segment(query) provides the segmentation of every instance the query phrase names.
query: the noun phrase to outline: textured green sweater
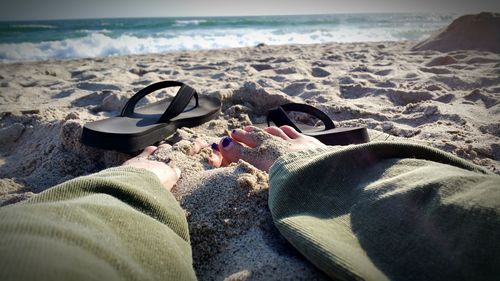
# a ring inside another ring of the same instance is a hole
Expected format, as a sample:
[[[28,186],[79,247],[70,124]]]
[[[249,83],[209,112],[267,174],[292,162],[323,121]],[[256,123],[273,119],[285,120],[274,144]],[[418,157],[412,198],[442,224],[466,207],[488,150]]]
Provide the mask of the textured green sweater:
[[[400,143],[370,143],[362,145],[311,150],[290,154],[280,159],[271,167],[269,205],[275,223],[282,235],[316,266],[332,277],[345,280],[357,279],[376,280],[498,280],[500,273],[500,177],[447,153],[422,146]]]
[[[96,174],[71,180],[50,189],[25,202],[0,208],[0,281],[15,280],[195,280],[196,276],[193,269],[187,222],[183,211],[171,193],[165,189],[154,174],[146,170],[127,167],[119,167],[105,170]]]
[[[500,250],[498,242],[500,231],[500,177],[448,154],[425,147],[405,144],[371,143],[365,145],[319,149],[290,154],[278,160],[270,171],[270,195],[269,204],[275,223],[282,234],[317,267],[336,279],[401,280],[492,280],[500,275]],[[187,223],[183,211],[170,192],[165,190],[155,175],[145,170],[128,167],[118,167],[69,181],[52,188],[24,202],[0,208],[0,280],[196,280],[193,268]]]

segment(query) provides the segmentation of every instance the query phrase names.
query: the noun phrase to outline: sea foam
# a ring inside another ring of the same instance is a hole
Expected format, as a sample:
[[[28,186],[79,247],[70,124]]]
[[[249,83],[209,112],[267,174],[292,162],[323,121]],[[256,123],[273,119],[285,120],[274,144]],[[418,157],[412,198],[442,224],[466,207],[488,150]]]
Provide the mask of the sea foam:
[[[347,28],[343,30],[330,31],[326,30],[318,30],[310,32],[290,32],[286,33],[270,30],[249,30],[230,33],[223,32],[197,33],[160,36],[142,38],[130,35],[123,35],[113,38],[103,33],[91,33],[82,38],[35,43],[0,44],[0,62],[29,61],[94,57],[103,57],[121,55],[170,52],[176,51],[230,48],[254,46],[261,43],[270,45],[293,44],[308,44],[332,42],[396,41],[401,39],[387,31],[358,30]]]
[[[330,16],[254,17],[230,18],[150,19],[120,19],[42,22],[24,23],[22,28],[17,24],[11,24],[2,30],[11,31],[0,43],[0,62],[36,61],[41,60],[104,57],[121,55],[138,54],[244,47],[250,47],[263,43],[269,45],[326,43],[331,42],[365,42],[382,41],[421,40],[447,23],[448,18],[421,17],[402,15],[342,16]],[[36,27],[48,30],[29,33],[30,28]]]

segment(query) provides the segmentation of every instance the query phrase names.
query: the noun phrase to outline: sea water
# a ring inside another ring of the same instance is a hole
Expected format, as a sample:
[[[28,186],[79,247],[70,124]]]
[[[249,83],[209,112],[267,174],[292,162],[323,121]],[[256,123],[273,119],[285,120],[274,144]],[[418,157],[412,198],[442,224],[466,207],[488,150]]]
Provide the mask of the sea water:
[[[52,59],[91,58],[133,54],[157,53],[190,50],[202,50],[254,46],[262,43],[267,45],[323,43],[332,42],[358,42],[420,40],[443,28],[452,21],[455,15],[417,14],[340,14],[336,15],[259,16],[249,17],[150,18],[93,19],[9,22],[0,22],[0,62],[34,61]]]

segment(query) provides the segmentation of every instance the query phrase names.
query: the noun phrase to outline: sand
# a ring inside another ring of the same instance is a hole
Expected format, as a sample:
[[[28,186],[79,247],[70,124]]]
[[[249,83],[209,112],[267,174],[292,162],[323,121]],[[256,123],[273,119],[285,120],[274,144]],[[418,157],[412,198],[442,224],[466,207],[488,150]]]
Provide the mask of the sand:
[[[500,174],[500,54],[479,50],[421,51],[411,50],[416,42],[363,43],[275,46],[104,58],[0,65],[0,205],[7,205],[24,200],[60,182],[121,164],[131,155],[86,147],[78,142],[83,123],[115,115],[134,92],[149,84],[162,80],[180,80],[197,89],[201,94],[217,96],[223,100],[222,114],[216,119],[196,128],[182,129],[164,141],[173,145],[172,150],[159,151],[155,156],[159,160],[168,160],[182,170],[182,176],[173,192],[186,212],[190,227],[195,269],[201,280],[269,280],[296,279],[321,280],[327,278],[300,255],[282,238],[274,227],[267,205],[268,175],[243,161],[221,168],[209,167],[206,159],[211,150],[190,156],[185,155],[192,140],[202,139],[210,143],[217,141],[231,130],[247,125],[264,123],[267,110],[285,102],[304,102],[316,106],[327,113],[338,126],[368,126],[372,140],[398,139],[421,143],[447,151]],[[155,97],[148,97],[149,103],[164,98],[173,93],[161,90]],[[293,115],[296,120],[311,124],[316,121],[302,115]]]
[[[481,12],[483,13],[472,15],[464,15],[454,20],[448,27],[425,40],[414,46],[412,50],[435,50],[445,52],[456,50],[474,50],[487,51],[499,53],[500,51],[500,13],[493,13]]]

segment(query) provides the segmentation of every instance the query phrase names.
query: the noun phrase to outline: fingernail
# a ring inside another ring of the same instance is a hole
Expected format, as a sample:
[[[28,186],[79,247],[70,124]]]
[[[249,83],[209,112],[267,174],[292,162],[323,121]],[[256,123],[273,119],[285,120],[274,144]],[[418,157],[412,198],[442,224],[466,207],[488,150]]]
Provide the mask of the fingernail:
[[[229,137],[225,137],[222,141],[222,145],[225,150],[228,150],[230,145],[232,144],[232,139]]]
[[[217,151],[219,151],[219,147],[218,144],[214,143],[211,145],[212,150]]]

